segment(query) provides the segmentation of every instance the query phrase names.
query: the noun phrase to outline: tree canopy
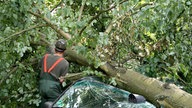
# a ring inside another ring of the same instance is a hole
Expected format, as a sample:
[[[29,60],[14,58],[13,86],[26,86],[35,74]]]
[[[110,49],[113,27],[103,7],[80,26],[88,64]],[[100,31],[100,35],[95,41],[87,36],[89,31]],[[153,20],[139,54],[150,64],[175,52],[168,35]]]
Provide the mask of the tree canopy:
[[[107,62],[117,68],[122,68],[133,69],[140,73],[150,77],[156,78],[162,81],[170,83],[174,83],[182,89],[192,94],[192,19],[192,2],[189,0],[0,0],[0,57],[0,87],[0,102],[2,107],[23,107],[28,106],[35,107],[39,105],[40,97],[38,91],[38,72],[40,71],[38,68],[38,62],[45,53],[50,50],[49,46],[54,45],[55,40],[62,38],[67,40],[68,44],[68,48],[73,50],[87,58],[88,63],[93,63],[95,69]],[[87,75],[94,75],[101,76],[102,72],[86,66],[81,66],[70,61],[70,73],[83,72]],[[109,79],[110,84],[116,85],[114,77]]]

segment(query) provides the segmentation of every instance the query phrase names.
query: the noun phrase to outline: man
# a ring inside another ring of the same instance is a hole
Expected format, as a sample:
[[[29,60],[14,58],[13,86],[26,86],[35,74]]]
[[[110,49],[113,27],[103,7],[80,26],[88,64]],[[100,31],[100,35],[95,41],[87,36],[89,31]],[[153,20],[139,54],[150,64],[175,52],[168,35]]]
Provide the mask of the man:
[[[61,87],[63,80],[64,82],[64,77],[68,71],[69,64],[68,61],[63,58],[64,51],[66,50],[66,42],[62,39],[60,39],[56,42],[55,47],[55,53],[53,54],[47,54],[42,58],[40,63],[41,65],[40,82],[40,94],[42,98],[41,104],[40,107],[43,107],[44,103],[48,101],[49,101],[53,102],[62,92],[62,85]]]

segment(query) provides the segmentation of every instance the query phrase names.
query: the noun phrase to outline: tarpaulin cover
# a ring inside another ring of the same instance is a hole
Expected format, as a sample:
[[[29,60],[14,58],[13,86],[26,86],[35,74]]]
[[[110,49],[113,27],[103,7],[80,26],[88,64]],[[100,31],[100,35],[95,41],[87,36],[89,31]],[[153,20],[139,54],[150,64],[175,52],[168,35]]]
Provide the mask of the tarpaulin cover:
[[[53,108],[59,107],[60,108],[154,108],[156,107],[152,104],[146,101],[145,101],[141,103],[133,103],[129,101],[129,96],[131,93],[127,91],[120,89],[110,85],[105,84],[91,77],[87,77],[83,79],[78,81],[71,86],[64,92],[62,94],[54,103],[53,106]]]

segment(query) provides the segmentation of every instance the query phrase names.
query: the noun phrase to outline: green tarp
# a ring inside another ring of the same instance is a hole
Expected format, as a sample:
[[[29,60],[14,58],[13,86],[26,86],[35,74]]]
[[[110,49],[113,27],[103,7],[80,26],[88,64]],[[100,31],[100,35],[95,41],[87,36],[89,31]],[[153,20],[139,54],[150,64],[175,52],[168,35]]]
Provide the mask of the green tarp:
[[[127,91],[120,89],[110,85],[105,84],[91,77],[87,77],[80,80],[78,81],[71,86],[64,92],[62,94],[54,103],[53,106],[53,108],[77,108],[154,108],[156,107],[152,104],[146,101],[141,103],[133,103],[129,101],[129,96],[131,93]]]

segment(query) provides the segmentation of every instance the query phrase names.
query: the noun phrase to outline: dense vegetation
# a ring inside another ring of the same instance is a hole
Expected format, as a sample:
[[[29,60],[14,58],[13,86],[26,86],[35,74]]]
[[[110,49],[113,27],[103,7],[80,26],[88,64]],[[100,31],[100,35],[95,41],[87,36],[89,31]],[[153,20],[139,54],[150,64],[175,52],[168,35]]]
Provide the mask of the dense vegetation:
[[[132,68],[148,76],[167,82],[175,83],[184,90],[192,94],[192,20],[192,2],[189,0],[108,0],[37,0],[0,0],[0,64],[0,107],[24,107],[29,106],[34,107],[38,106],[40,97],[38,93],[38,62],[42,56],[46,53],[48,45],[54,43],[57,38],[68,38],[68,47],[73,49],[86,57],[89,61],[94,63],[96,67],[105,62],[109,62],[116,67]],[[70,72],[78,72],[82,71],[95,73],[90,68],[78,66],[75,64],[71,63]]]

